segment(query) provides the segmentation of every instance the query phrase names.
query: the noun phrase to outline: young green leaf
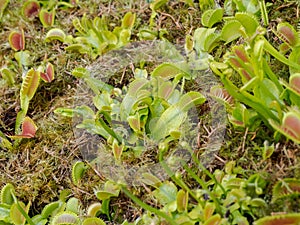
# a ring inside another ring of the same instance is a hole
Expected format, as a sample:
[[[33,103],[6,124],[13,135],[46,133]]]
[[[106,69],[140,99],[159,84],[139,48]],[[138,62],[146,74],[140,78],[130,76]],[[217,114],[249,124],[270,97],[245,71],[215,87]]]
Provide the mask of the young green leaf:
[[[111,181],[107,181],[104,185],[104,190],[99,190],[95,191],[95,194],[98,199],[103,201],[108,199],[112,197],[118,197],[120,192],[120,186]]]
[[[37,89],[39,84],[40,74],[39,72],[34,70],[35,69],[30,69],[27,73],[22,83],[22,84],[20,92],[21,108],[23,109],[27,109],[28,107],[29,102],[33,97]]]
[[[13,203],[10,210],[10,216],[12,221],[14,225],[22,225],[24,224],[26,220],[25,218],[20,211],[18,207],[18,204],[22,207],[25,212],[27,211],[25,204],[22,202],[18,202],[18,203]]]
[[[79,223],[79,219],[77,215],[75,213],[66,211],[64,212],[58,213],[58,214],[54,216],[52,221],[51,225],[64,225],[62,224],[74,225],[72,224],[77,225]]]
[[[46,35],[45,40],[47,42],[54,41],[52,40],[57,40],[61,42],[64,42],[66,38],[66,33],[65,35],[64,31],[58,28],[54,28],[50,30],[49,30]]]
[[[222,21],[223,15],[223,10],[222,8],[219,8],[215,9],[211,9],[207,10],[202,14],[201,21],[203,25],[210,28],[215,24]]]
[[[55,9],[52,9],[50,12],[45,9],[41,9],[39,13],[39,17],[42,24],[45,28],[52,26],[53,26],[54,22],[55,14]]]
[[[127,29],[131,29],[133,28],[136,17],[136,14],[135,14],[131,12],[127,12],[123,18],[122,21],[122,28]]]
[[[167,80],[173,78],[177,75],[181,73],[185,73],[184,71],[179,68],[175,65],[171,63],[162,63],[154,69],[151,75],[153,77],[161,77]]]
[[[9,34],[9,42],[12,49],[16,51],[23,50],[25,49],[25,40],[24,31],[25,30],[21,29],[21,32],[13,31]]]
[[[177,211],[179,212],[183,212],[187,210],[188,202],[188,192],[185,192],[185,191],[181,189],[182,190],[179,190],[176,197],[177,207]]]
[[[50,216],[55,214],[58,210],[60,208],[61,204],[59,201],[54,201],[56,202],[52,202],[46,205],[43,209],[41,213],[42,218],[46,219]]]
[[[245,29],[247,35],[250,37],[255,33],[257,28],[259,27],[259,23],[256,17],[252,14],[244,12],[237,12],[235,15],[235,19],[239,21]]]
[[[237,20],[230,20],[226,22],[222,29],[221,34],[221,39],[225,41],[226,43],[224,44],[227,44],[233,41],[241,36],[241,33],[239,31],[241,27],[241,23]]]
[[[27,18],[27,19],[31,19],[37,16],[38,16],[38,15],[40,8],[39,2],[35,0],[29,0],[31,1],[27,1],[23,4],[22,11],[23,16]]]
[[[11,205],[14,203],[14,198],[15,192],[14,188],[12,184],[9,183],[7,184],[1,189],[0,198],[1,196],[0,203],[4,204]]]
[[[166,181],[162,184],[161,184],[159,188],[153,191],[153,195],[162,205],[166,205],[171,203],[176,202],[177,191],[177,187],[174,184],[174,183]]]
[[[9,87],[12,87],[15,83],[15,79],[14,79],[16,75],[15,74],[13,71],[5,67],[3,68],[1,68],[0,71],[2,77],[6,82]]]
[[[80,161],[78,161],[73,165],[72,170],[72,180],[75,185],[79,185],[79,183],[84,174],[86,170],[86,167],[84,163]]]
[[[100,212],[101,212],[102,204],[98,202],[92,204],[88,207],[87,211],[87,215],[92,217],[96,217],[99,211]]]

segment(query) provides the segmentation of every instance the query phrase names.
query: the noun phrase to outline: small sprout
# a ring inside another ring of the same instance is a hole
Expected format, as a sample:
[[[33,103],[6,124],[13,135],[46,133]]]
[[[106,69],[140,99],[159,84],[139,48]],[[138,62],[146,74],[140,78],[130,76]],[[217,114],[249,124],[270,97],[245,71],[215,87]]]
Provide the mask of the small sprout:
[[[268,141],[264,141],[264,147],[262,149],[262,154],[263,160],[265,160],[271,157],[273,153],[275,148],[274,149],[274,144],[270,145],[269,145]]]
[[[37,131],[37,127],[31,118],[27,117],[25,117],[22,124],[22,130],[20,135],[8,136],[13,139],[24,138],[31,138],[35,137],[36,131]]]
[[[54,66],[50,63],[48,63],[46,67],[46,69],[45,73],[41,72],[40,71],[40,75],[41,79],[48,83],[49,82],[53,81],[54,79]]]
[[[37,16],[39,12],[40,8],[40,6],[38,2],[34,0],[30,0],[32,1],[26,1],[23,6],[22,9],[23,16],[29,19],[31,19]]]
[[[16,51],[23,50],[25,49],[25,40],[24,31],[25,30],[21,29],[21,32],[13,31],[9,34],[9,42],[12,49]]]
[[[50,12],[44,9],[41,9],[39,13],[39,17],[41,22],[45,28],[52,26],[53,26],[54,22],[55,15],[55,11],[53,8]]]
[[[119,161],[121,160],[121,156],[123,152],[124,148],[124,145],[122,144],[118,144],[118,142],[115,138],[112,145],[112,148],[113,154],[116,160]]]
[[[55,40],[57,40],[61,42],[64,42],[66,38],[65,32],[58,28],[54,28],[50,30],[49,30],[46,35],[45,41],[48,42]]]
[[[217,8],[219,9],[212,9],[206,10],[203,14],[201,18],[201,21],[203,25],[210,28],[215,24],[222,21],[223,15],[223,9],[221,8]]]
[[[15,73],[9,69],[5,67],[3,68],[1,68],[0,71],[2,77],[6,82],[9,87],[12,87],[15,83],[15,78],[14,80],[15,74]]]

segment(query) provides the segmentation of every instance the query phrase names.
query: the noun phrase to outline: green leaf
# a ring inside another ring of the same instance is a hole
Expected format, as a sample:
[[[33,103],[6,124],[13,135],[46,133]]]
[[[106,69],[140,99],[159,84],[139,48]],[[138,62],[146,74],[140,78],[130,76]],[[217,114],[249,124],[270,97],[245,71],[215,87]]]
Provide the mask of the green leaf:
[[[12,205],[14,202],[14,198],[15,192],[14,188],[12,184],[9,183],[7,184],[1,189],[1,194],[0,192],[1,196],[0,197],[1,197],[0,202],[2,204]]]
[[[72,170],[72,180],[73,182],[77,187],[80,183],[80,181],[84,174],[86,170],[86,167],[84,163],[80,161],[78,161],[73,165]]]
[[[213,215],[206,220],[205,221],[203,225],[220,225],[223,223],[221,223],[222,221],[221,216],[218,214],[214,214],[216,215]]]
[[[136,17],[136,14],[135,14],[131,12],[127,12],[123,18],[122,21],[122,28],[127,29],[132,29],[134,25]]]
[[[7,6],[10,1],[11,0],[0,0],[0,22],[1,22],[4,11],[5,10]]]
[[[25,218],[20,211],[18,207],[18,204],[17,203],[13,203],[13,205],[11,207],[10,212],[10,216],[12,221],[14,225],[22,225],[24,224],[26,220]],[[23,208],[25,212],[27,211],[26,208],[25,204],[23,202],[19,202],[19,205]]]
[[[155,11],[164,5],[169,1],[167,0],[155,0],[150,4],[150,8],[154,11]]]
[[[57,40],[61,42],[64,42],[66,38],[66,36],[63,30],[62,30],[58,28],[54,28],[50,30],[49,30],[46,35],[45,40],[46,42],[50,42],[54,40]]]
[[[79,223],[79,219],[77,215],[75,213],[66,211],[64,212],[58,213],[58,214],[54,216],[52,221],[51,225],[77,225]]]
[[[27,107],[28,101],[29,101],[32,99],[37,89],[38,88],[40,75],[39,72],[34,70],[35,69],[30,69],[27,73],[22,83],[21,89],[20,91],[21,107],[22,109],[26,109],[28,106]]]
[[[243,12],[237,12],[235,15],[235,17],[242,25],[244,27],[247,34],[250,37],[255,33],[257,28],[258,28],[259,24],[259,23],[256,17],[253,15],[249,13]]]
[[[120,186],[115,183],[111,181],[107,181],[104,185],[104,190],[99,190],[95,191],[95,194],[98,199],[103,201],[111,198],[112,197],[118,197],[120,192]]]
[[[237,20],[230,20],[226,22],[222,29],[221,33],[221,37],[226,43],[224,44],[227,44],[233,41],[241,36],[241,33],[239,31],[241,27],[241,23]]]
[[[221,8],[217,8],[219,9],[211,9],[207,10],[202,14],[201,21],[203,25],[210,28],[215,24],[222,21],[223,15],[223,9]]]
[[[175,200],[176,202],[177,191],[177,187],[172,182],[166,181],[157,189],[153,191],[153,195],[162,205],[166,205],[174,202]]]
[[[20,51],[15,53],[14,56],[20,66],[20,67],[25,66],[30,66],[32,63],[32,56],[31,56],[29,51],[27,50],[23,51]]]
[[[87,215],[93,217],[97,216],[98,212],[101,212],[102,204],[98,202],[92,204],[88,207],[87,211]]]
[[[185,191],[181,189],[182,190],[179,190],[176,197],[177,207],[177,211],[179,212],[183,212],[187,210],[188,202],[188,192],[185,192]]]
[[[74,197],[73,197],[69,199],[66,204],[66,209],[64,210],[72,212],[78,215],[79,213],[80,207],[80,203],[79,199],[78,199]]]
[[[164,138],[168,135],[169,135],[171,131],[176,131],[185,120],[187,115],[187,111],[191,108],[197,105],[204,103],[206,99],[205,98],[204,96],[197,92],[189,92],[182,96],[176,104],[172,105],[166,110],[163,113],[155,123],[153,121],[153,127],[149,128],[151,129],[151,135],[154,140],[160,140]]]
[[[155,68],[151,74],[152,77],[159,77],[163,78],[167,80],[173,78],[177,75],[181,73],[185,73],[185,71],[184,71],[173,64],[171,63],[163,63],[161,64]]]
[[[106,223],[102,220],[98,218],[94,217],[92,218],[88,218],[83,221],[82,225],[106,225]]]
[[[6,82],[9,87],[11,87],[15,84],[15,80],[14,77],[16,76],[14,72],[9,69],[5,67],[3,68],[1,68],[0,71],[2,77]]]
[[[42,218],[46,219],[50,216],[56,214],[61,205],[62,204],[58,201],[54,202],[52,202],[46,205],[43,209],[41,213]]]

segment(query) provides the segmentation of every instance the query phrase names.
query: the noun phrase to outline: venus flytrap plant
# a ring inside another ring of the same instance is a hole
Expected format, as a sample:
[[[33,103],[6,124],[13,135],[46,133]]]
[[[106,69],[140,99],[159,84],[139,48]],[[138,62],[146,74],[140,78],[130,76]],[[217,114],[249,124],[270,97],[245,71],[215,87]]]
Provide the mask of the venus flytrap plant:
[[[119,48],[123,46],[129,42],[131,35],[131,31],[134,25],[135,21],[136,15],[128,11],[123,17],[121,26],[115,27],[113,31],[109,31],[107,26],[105,17],[96,17],[92,20],[88,19],[85,15],[81,19],[77,18],[73,19],[73,24],[75,28],[78,32],[78,36],[74,38],[69,37],[65,40],[68,45],[65,50],[77,51],[83,54],[90,54],[94,58],[110,50]],[[59,33],[56,38],[62,40],[63,32],[56,29],[56,33]],[[51,37],[56,36],[48,34],[48,40]]]

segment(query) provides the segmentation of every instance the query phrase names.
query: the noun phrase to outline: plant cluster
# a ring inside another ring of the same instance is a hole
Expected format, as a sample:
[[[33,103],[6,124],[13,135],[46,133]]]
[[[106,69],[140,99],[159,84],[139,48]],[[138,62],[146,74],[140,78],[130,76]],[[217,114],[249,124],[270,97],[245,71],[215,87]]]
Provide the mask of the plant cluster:
[[[186,61],[177,63],[164,62],[149,69],[144,61],[138,62],[139,66],[134,65],[133,76],[120,88],[114,87],[113,83],[103,81],[92,76],[87,68],[77,67],[72,72],[73,77],[84,81],[92,92],[92,105],[83,104],[74,108],[59,107],[55,109],[55,113],[63,116],[80,119],[76,127],[101,137],[105,144],[105,154],[112,157],[117,168],[136,162],[148,152],[147,146],[151,146],[151,163],[156,163],[169,180],[145,170],[139,172],[133,187],[128,184],[126,176],[116,180],[109,177],[93,191],[98,201],[85,208],[69,190],[61,191],[59,199],[47,204],[39,214],[31,216],[30,212],[31,202],[24,203],[17,198],[13,185],[7,184],[1,189],[0,208],[0,225],[91,224],[103,224],[117,220],[123,225],[156,224],[188,225],[199,224],[254,224],[258,225],[275,224],[300,224],[300,213],[290,213],[269,216],[268,204],[275,204],[289,198],[298,198],[300,191],[300,181],[292,178],[284,178],[271,185],[267,174],[254,173],[248,176],[243,169],[231,161],[226,163],[225,167],[211,172],[203,165],[195,153],[190,136],[197,124],[190,119],[191,110],[195,110],[198,118],[202,115],[201,108],[208,98],[203,93],[186,89],[186,81],[195,81],[199,75],[191,71],[202,71],[210,68],[220,79],[223,86],[219,85],[210,88],[210,96],[226,105],[229,121],[239,129],[257,130],[262,123],[274,132],[275,141],[281,140],[282,135],[296,143],[300,144],[300,46],[299,32],[288,22],[279,22],[273,33],[281,40],[278,48],[274,47],[266,37],[269,20],[265,1],[235,0],[225,0],[222,9],[214,0],[199,1],[199,8],[203,11],[201,21],[203,27],[197,28],[192,35],[187,35],[185,41]],[[64,46],[66,51],[76,51],[81,54],[85,54],[94,59],[112,50],[118,49],[129,43],[137,17],[135,13],[127,12],[122,19],[121,25],[110,29],[104,16],[91,19],[86,15],[74,18],[72,23],[77,33],[73,36],[58,28],[53,28],[54,24],[55,12],[62,7],[73,8],[78,1],[52,1],[27,1],[23,4],[22,13],[25,18],[32,20],[37,16],[45,29],[49,29],[43,41],[50,43],[58,43]],[[2,83],[8,87],[16,86],[15,71],[23,75],[20,87],[20,110],[16,116],[15,135],[5,135],[0,130],[0,147],[9,150],[16,148],[21,140],[35,137],[38,128],[28,114],[29,104],[37,91],[40,79],[50,83],[54,78],[54,66],[47,57],[34,68],[32,60],[32,53],[26,50],[24,29],[9,32],[8,42],[14,52],[14,59],[18,64],[15,68],[1,67]],[[133,221],[120,221],[110,203],[121,195],[125,195],[134,203],[145,211]],[[142,40],[164,39],[165,30],[154,30],[155,19],[168,0],[157,0],[150,3],[151,14],[148,27],[140,29],[137,36]],[[75,186],[79,188],[87,170],[96,170],[97,159],[91,163],[79,162],[74,163],[72,169],[72,180]],[[269,159],[274,151],[274,146],[266,141],[261,149],[263,161]],[[287,78],[282,78],[273,71],[274,60],[288,69]],[[214,57],[214,52],[225,45],[230,47],[219,57]],[[9,1],[0,1],[0,20]],[[144,196],[139,195],[135,186],[139,185],[145,192]],[[186,156],[178,155],[177,148],[186,151]],[[194,1],[183,1],[190,6],[195,6]],[[272,185],[272,194],[268,193]],[[14,143],[11,139],[18,139]]]

